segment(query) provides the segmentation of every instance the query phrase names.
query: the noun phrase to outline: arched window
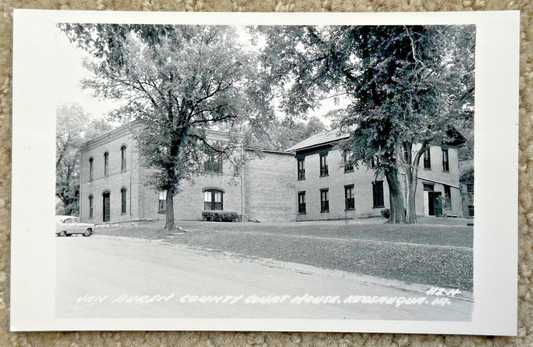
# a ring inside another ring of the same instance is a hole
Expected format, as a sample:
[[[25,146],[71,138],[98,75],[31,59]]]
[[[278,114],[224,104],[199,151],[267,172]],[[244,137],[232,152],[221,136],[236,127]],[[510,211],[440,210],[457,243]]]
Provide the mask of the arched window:
[[[94,159],[91,157],[89,160],[89,182],[93,181],[93,165]]]
[[[127,189],[123,187],[121,190],[121,214],[126,214],[127,212]]]
[[[111,213],[110,208],[110,192],[109,190],[105,190],[102,194],[103,202],[103,219],[102,217],[103,222],[109,222],[110,220]]]
[[[90,195],[89,196],[89,218],[92,219],[94,215],[94,199],[92,194]]]
[[[223,210],[223,196],[224,192],[222,190],[214,189],[205,189],[204,192],[204,210]]]
[[[109,160],[109,154],[110,153],[106,152],[104,154],[104,176],[108,176]]]
[[[126,171],[126,145],[123,145],[121,148],[121,171]]]

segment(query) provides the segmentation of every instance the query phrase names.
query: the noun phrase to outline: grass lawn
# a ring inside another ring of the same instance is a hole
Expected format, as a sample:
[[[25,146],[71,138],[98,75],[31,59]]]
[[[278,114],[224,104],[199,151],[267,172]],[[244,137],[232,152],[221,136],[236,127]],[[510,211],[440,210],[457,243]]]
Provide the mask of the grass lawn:
[[[334,269],[404,281],[408,283],[419,283],[471,291],[473,283],[473,227],[450,225],[392,225],[379,223],[375,221],[357,223],[337,221],[331,222],[280,223],[232,223],[181,221],[176,224],[191,232],[175,235],[161,232],[164,221],[144,222],[97,228],[97,234],[124,236],[152,239],[167,238],[171,243],[182,244],[222,252],[230,252],[249,257],[258,257],[305,264],[328,269]]]

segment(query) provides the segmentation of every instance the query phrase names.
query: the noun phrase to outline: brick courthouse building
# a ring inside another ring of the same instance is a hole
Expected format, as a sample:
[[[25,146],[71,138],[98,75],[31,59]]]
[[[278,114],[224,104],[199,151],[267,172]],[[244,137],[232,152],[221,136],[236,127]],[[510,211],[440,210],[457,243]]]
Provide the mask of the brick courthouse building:
[[[174,199],[176,220],[199,220],[203,210],[219,210],[236,212],[251,219],[263,221],[296,221],[359,218],[379,216],[382,210],[389,206],[387,181],[375,180],[374,171],[365,167],[355,168],[345,164],[341,152],[333,147],[336,142],[344,138],[334,130],[317,134],[290,148],[286,152],[266,151],[246,163],[239,176],[235,177],[229,163],[224,162],[206,166],[206,173],[195,178],[194,183],[184,182],[180,187],[181,191]],[[80,216],[82,221],[95,223],[120,222],[148,219],[164,219],[166,210],[165,194],[154,190],[144,184],[149,169],[141,168],[133,137],[134,125],[128,124],[87,142],[81,150]],[[452,146],[432,147],[429,155],[422,162],[417,189],[417,215],[449,215],[462,216],[457,154],[457,149]],[[225,133],[217,131],[208,131],[208,139],[215,141],[224,141]]]
[[[374,170],[362,166],[358,168],[346,161],[342,152],[334,147],[337,142],[349,137],[333,130],[317,134],[295,145],[287,150],[295,154],[296,182],[297,206],[295,219],[299,221],[312,220],[361,218],[380,216],[382,210],[389,207],[389,191],[387,181],[383,179],[376,179]],[[416,196],[416,210],[418,216],[451,216],[462,217],[462,202],[459,179],[457,147],[448,145],[446,146],[431,146],[429,153],[424,155],[419,169]],[[401,174],[399,178],[403,188],[405,188],[405,175]]]
[[[246,163],[239,176],[235,176],[229,163],[223,162],[219,165],[205,165],[207,172],[194,179],[194,185],[184,181],[180,187],[182,191],[174,197],[175,217],[182,220],[202,220],[202,210],[214,210],[233,211],[252,219],[267,221],[294,220],[294,185],[296,178],[293,166],[293,155],[285,152],[263,151],[261,156],[253,159]],[[115,222],[149,219],[164,219],[166,210],[166,194],[154,190],[144,184],[149,170],[140,166],[139,156],[133,138],[134,125],[128,124],[87,142],[81,150],[80,216],[83,222],[90,221],[94,223]],[[208,131],[207,138],[213,141],[225,141],[225,133],[217,131]]]

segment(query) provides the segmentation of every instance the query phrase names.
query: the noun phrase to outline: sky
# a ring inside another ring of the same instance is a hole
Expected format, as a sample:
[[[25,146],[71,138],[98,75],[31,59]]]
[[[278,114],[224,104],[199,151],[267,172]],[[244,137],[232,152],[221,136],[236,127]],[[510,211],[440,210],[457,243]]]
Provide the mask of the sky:
[[[82,50],[76,48],[58,28],[56,36],[57,62],[58,65],[64,73],[58,75],[56,79],[54,88],[57,92],[58,105],[70,103],[77,103],[89,114],[94,118],[103,118],[118,106],[116,101],[98,99],[93,97],[90,90],[83,90],[80,84],[82,79],[91,75],[85,69],[82,64],[85,57],[90,57],[90,55]],[[333,98],[323,100],[321,107],[315,110],[308,115],[310,117],[317,116],[329,127],[331,120],[323,117],[328,111],[344,106],[345,100],[340,100],[340,105],[336,106]],[[242,36],[246,36],[243,30],[240,30]]]
[[[81,105],[86,112],[90,114],[95,118],[102,118],[116,107],[116,101],[100,100],[92,97],[90,90],[82,90],[80,83],[83,78],[90,75],[82,65],[84,57],[91,57],[82,50],[76,48],[61,31],[57,28],[56,41],[56,47],[58,51],[57,58],[57,63],[65,73],[57,75],[54,88],[58,91],[58,105],[69,103],[77,103]]]

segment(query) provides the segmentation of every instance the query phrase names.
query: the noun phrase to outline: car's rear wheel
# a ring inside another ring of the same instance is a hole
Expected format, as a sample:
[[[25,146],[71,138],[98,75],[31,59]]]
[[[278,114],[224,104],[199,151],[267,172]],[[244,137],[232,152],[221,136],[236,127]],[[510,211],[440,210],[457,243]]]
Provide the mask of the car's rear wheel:
[[[59,232],[58,236],[65,237],[63,236],[67,236],[66,231],[62,231],[60,232]]]
[[[88,237],[92,235],[92,229],[88,228],[83,234],[84,237]]]

